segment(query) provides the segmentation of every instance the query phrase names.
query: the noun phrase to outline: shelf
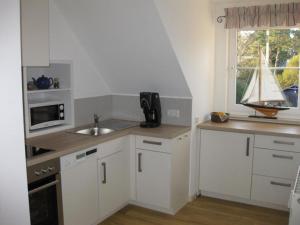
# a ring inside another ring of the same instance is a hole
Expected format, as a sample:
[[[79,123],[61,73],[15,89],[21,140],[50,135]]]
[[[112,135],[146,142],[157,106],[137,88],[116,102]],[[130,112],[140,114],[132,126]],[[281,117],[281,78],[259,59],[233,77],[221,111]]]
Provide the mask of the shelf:
[[[27,138],[52,133],[71,128],[74,126],[74,108],[73,85],[72,61],[64,60],[57,60],[55,61],[51,61],[48,67],[23,67],[23,75],[24,105],[25,129]],[[32,131],[30,129],[30,107],[35,106],[33,105],[39,106],[55,104],[61,104],[62,102],[64,105],[65,121],[64,125],[49,127]],[[57,78],[59,82],[59,88],[55,89],[53,85],[48,89],[44,89],[28,90],[28,82],[33,82],[33,78],[37,81],[42,75],[42,74],[46,77]]]
[[[56,92],[71,91],[71,89],[69,88],[63,88],[59,89],[49,89],[33,90],[27,91],[27,95],[28,94],[43,93]]]
[[[44,98],[42,99],[32,99],[28,100],[28,104],[40,104],[44,103],[51,104],[56,104],[62,102],[62,100],[58,99],[48,98],[44,99]]]
[[[75,127],[71,124],[68,123],[60,125],[47,128],[40,129],[33,131],[29,131],[27,135],[27,138],[35,137],[38,136],[48,134],[51,132],[57,132],[65,130],[74,128]]]

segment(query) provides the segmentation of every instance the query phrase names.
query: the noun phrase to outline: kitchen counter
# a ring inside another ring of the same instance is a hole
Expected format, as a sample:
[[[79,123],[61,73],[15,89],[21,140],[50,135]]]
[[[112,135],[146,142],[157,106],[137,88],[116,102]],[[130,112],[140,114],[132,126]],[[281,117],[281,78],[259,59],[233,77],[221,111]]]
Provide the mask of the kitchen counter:
[[[164,124],[157,128],[142,128],[138,126],[118,131],[115,131],[111,133],[96,137],[94,136],[85,135],[72,133],[71,131],[76,129],[74,129],[45,135],[26,139],[26,144],[37,147],[42,148],[50,149],[55,150],[45,154],[27,160],[27,167],[49,160],[63,156],[74,152],[98,145],[105,142],[121,137],[128,135],[137,135],[153,137],[168,139],[174,138],[184,133],[188,132],[192,128],[185,126],[166,125]]]
[[[207,121],[198,125],[198,128],[203,129],[221,131],[235,132],[242,133],[249,133],[267,135],[279,136],[295,138],[300,138],[300,126],[298,125],[279,124],[262,122],[243,121],[235,120],[230,120],[226,123],[217,123],[209,121]]]

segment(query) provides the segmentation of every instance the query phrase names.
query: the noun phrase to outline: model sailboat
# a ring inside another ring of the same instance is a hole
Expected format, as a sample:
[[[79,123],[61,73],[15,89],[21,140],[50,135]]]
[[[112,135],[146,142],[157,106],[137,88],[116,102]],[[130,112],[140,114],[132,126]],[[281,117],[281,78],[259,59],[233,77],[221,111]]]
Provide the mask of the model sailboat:
[[[259,50],[260,59],[259,60],[259,64],[258,68],[256,68],[248,87],[241,101],[244,106],[250,107],[263,114],[265,118],[270,118],[275,119],[278,111],[283,110],[288,110],[288,107],[282,107],[283,104],[286,103],[286,99],[283,93],[275,76],[268,67],[268,63],[266,59],[261,50]],[[250,117],[261,117],[256,115]]]

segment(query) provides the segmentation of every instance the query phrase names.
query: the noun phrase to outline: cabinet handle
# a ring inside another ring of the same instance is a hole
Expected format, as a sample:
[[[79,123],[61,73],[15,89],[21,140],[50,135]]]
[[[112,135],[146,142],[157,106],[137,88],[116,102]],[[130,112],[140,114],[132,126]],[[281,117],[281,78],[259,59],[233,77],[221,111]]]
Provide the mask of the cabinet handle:
[[[142,164],[141,166],[142,153],[138,153],[138,172],[142,172]]]
[[[162,145],[162,142],[157,142],[153,141],[143,140],[143,143],[147,144],[156,145]]]
[[[272,142],[275,144],[288,145],[294,146],[295,144],[295,142],[288,142],[275,140]]]
[[[102,183],[105,184],[107,183],[106,172],[106,163],[104,162],[102,163],[103,169],[103,178]]]
[[[247,137],[246,151],[246,156],[248,157],[250,153],[250,137]]]
[[[286,159],[292,160],[295,158],[293,156],[289,156],[281,155],[273,154],[273,156],[272,154],[273,158]]]
[[[272,181],[269,183],[272,185],[286,187],[291,187],[292,185],[287,183],[283,183]]]

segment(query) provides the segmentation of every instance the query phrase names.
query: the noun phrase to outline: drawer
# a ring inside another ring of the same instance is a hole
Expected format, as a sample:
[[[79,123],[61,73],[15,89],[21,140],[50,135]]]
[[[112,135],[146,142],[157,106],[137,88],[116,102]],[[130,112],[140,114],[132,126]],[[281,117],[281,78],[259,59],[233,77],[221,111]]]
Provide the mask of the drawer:
[[[259,148],[263,148],[270,149],[287,151],[300,152],[300,139],[296,138],[292,138],[275,136],[257,135],[255,135],[255,141],[254,146]]]
[[[300,163],[300,153],[280,151],[264,149],[255,148],[254,152],[253,167],[253,173],[258,175],[262,175],[282,178],[294,180]]]
[[[136,136],[136,148],[140,149],[157,151],[161,152],[165,152],[169,153],[170,151],[170,140],[166,139],[156,138],[152,137],[140,136]]]
[[[113,154],[129,148],[129,141],[128,137],[124,137],[120,138],[110,141],[100,144],[99,148],[98,149],[99,154],[97,155],[101,158],[103,158]]]
[[[284,179],[268,177],[253,175],[252,180],[252,184],[251,199],[257,201],[263,202],[270,203],[283,206],[288,208],[288,203],[291,191],[293,187],[293,181],[288,179]]]

